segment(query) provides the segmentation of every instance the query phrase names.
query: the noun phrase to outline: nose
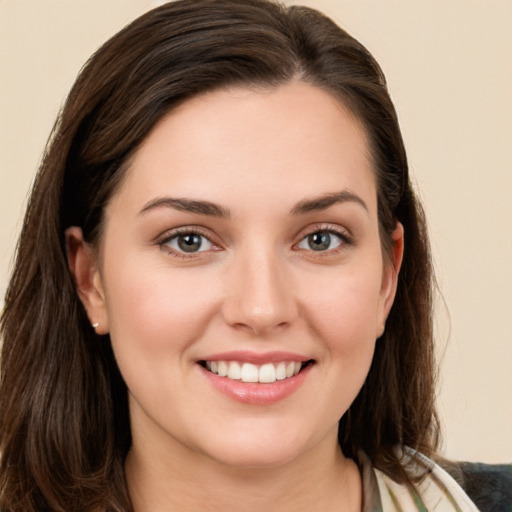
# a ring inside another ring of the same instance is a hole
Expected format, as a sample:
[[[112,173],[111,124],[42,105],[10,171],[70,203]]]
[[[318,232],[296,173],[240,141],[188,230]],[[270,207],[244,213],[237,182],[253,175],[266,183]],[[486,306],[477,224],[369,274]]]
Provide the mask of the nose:
[[[292,324],[298,315],[297,303],[294,296],[294,286],[286,262],[272,251],[255,254],[245,254],[240,256],[229,271],[228,287],[222,309],[224,320],[232,327],[243,330],[255,335],[265,335]]]

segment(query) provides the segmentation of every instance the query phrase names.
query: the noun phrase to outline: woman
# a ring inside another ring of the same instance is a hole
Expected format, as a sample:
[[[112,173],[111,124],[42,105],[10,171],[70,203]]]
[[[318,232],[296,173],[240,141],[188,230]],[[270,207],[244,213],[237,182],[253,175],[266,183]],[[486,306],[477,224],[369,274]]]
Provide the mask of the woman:
[[[2,322],[0,425],[2,510],[401,510],[477,510],[460,487],[427,457],[436,453],[438,426],[434,405],[434,368],[431,309],[432,269],[423,213],[409,182],[406,157],[396,117],[380,67],[358,42],[317,12],[301,7],[286,8],[265,0],[184,0],[162,6],[135,21],[103,46],[80,73],[54,129],[29,204]]]

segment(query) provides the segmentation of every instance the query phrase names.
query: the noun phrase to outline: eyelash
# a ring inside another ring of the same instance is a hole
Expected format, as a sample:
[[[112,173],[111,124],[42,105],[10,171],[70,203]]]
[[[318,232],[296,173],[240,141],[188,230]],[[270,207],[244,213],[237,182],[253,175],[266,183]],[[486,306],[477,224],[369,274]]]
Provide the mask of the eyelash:
[[[170,233],[166,233],[162,239],[158,241],[158,245],[167,252],[170,256],[184,259],[198,257],[199,253],[208,252],[208,250],[198,251],[188,253],[184,251],[179,251],[168,246],[168,244],[174,240],[178,240],[180,236],[188,235],[191,236],[198,236],[206,240],[218,251],[221,248],[211,240],[211,235],[206,233],[195,227],[189,227],[185,228],[179,228],[174,230]]]
[[[297,247],[302,243],[306,241],[310,236],[321,233],[335,236],[335,237],[339,238],[340,242],[338,246],[332,249],[317,251],[313,249],[302,249],[306,252],[319,257],[336,254],[354,245],[354,241],[351,235],[345,229],[335,228],[331,225],[316,225],[307,229],[301,236],[300,241],[293,247]]]
[[[197,258],[201,253],[221,250],[221,247],[213,242],[210,235],[195,227],[187,227],[173,230],[171,233],[166,233],[163,238],[156,243],[172,257],[187,259],[190,258]],[[331,226],[319,225],[310,228],[302,234],[300,240],[293,247],[300,251],[311,253],[319,257],[334,254],[344,250],[349,246],[354,245],[354,241],[346,230],[336,229]],[[193,251],[189,253],[171,248],[168,244],[183,235],[198,236],[208,241],[214,248],[200,251]],[[339,245],[333,249],[316,251],[313,249],[304,249],[297,247],[309,237],[318,233],[323,233],[334,236],[340,239]]]

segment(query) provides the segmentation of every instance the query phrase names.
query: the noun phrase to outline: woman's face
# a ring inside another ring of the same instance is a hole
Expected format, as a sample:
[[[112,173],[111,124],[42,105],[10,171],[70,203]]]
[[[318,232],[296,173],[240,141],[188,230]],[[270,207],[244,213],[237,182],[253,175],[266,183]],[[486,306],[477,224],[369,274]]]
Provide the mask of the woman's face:
[[[154,128],[133,159],[122,185],[106,208],[106,219],[96,272],[92,266],[95,300],[84,299],[92,321],[100,321],[99,332],[110,332],[114,352],[128,388],[134,445],[156,455],[170,453],[201,457],[236,466],[275,466],[308,454],[317,446],[334,447],[338,422],[362,386],[394,295],[396,276],[392,265],[384,265],[379,238],[375,181],[365,135],[359,123],[332,96],[308,84],[296,82],[270,90],[229,89],[194,98],[170,113]],[[399,267],[402,233],[396,229],[394,264]]]

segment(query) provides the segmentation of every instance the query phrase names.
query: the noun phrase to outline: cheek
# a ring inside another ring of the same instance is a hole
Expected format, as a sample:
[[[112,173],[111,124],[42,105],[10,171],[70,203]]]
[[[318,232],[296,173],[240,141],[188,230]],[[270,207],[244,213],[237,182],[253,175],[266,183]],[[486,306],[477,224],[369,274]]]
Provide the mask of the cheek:
[[[321,383],[317,392],[317,402],[319,410],[328,411],[329,421],[333,424],[337,423],[357,396],[367,377],[373,358],[376,341],[377,314],[379,307],[379,279],[369,279],[367,274],[356,273],[316,280],[317,286],[310,290],[309,297],[303,304],[302,310],[310,331],[318,347],[323,347],[319,352],[318,370],[322,373]]]
[[[310,288],[302,305],[304,311],[311,326],[320,333],[322,338],[329,340],[333,347],[342,350],[349,350],[358,346],[366,341],[373,343],[376,337],[376,330],[379,319],[381,302],[380,298],[381,278],[380,268],[376,267],[374,272],[368,272],[368,267],[363,267],[360,271],[341,273],[337,275],[328,275],[316,280],[315,286]]]
[[[372,266],[364,266],[365,272],[353,272],[318,280],[315,287],[311,289],[308,300],[303,305],[304,314],[316,340],[324,346],[322,361],[329,370],[325,377],[336,392],[325,398],[333,409],[344,412],[356,396],[366,379],[374,354],[379,322],[381,272],[378,263]],[[376,272],[367,272],[373,268]]]
[[[174,273],[165,265],[150,266],[126,262],[109,273],[106,290],[111,339],[118,357],[131,356],[139,359],[157,357],[170,348],[182,351],[201,335],[209,318],[213,313],[212,304],[214,300],[211,295],[206,297],[204,277],[197,272],[180,272]]]

